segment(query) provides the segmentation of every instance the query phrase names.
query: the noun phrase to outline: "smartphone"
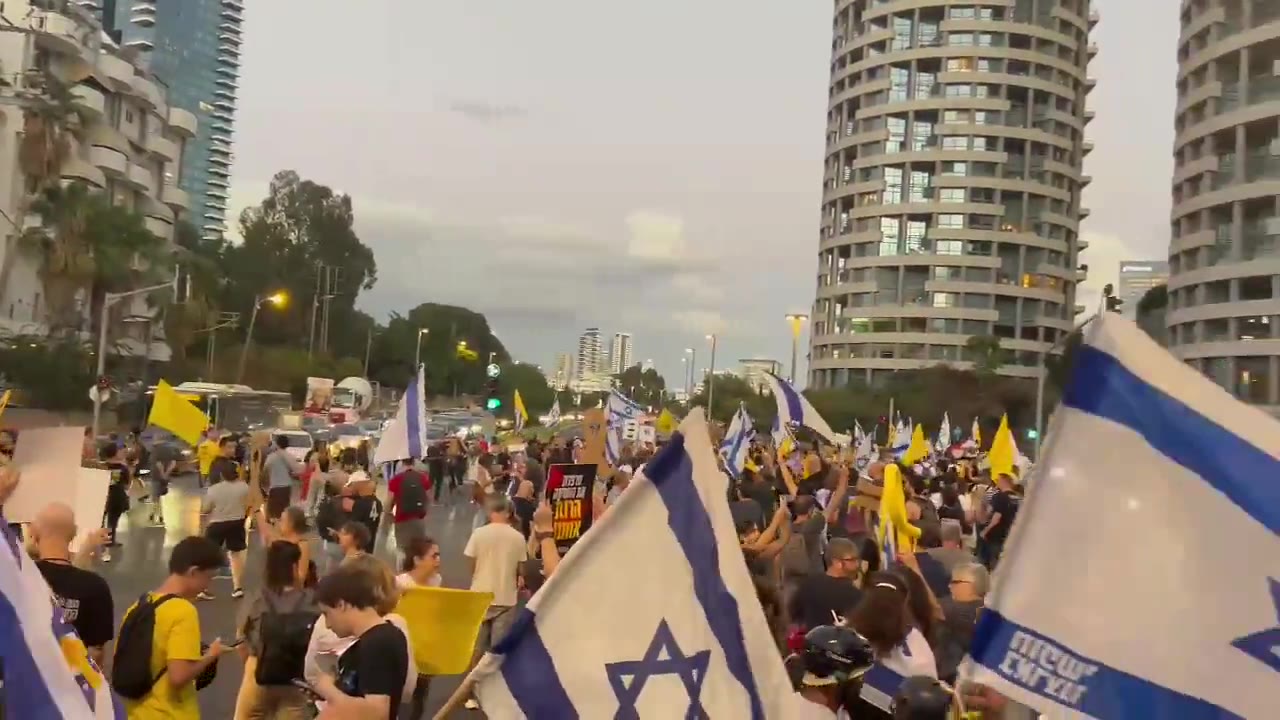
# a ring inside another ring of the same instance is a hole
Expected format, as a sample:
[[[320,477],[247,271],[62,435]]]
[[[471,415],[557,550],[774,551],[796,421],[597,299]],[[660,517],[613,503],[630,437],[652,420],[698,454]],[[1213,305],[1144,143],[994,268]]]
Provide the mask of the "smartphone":
[[[302,690],[308,697],[314,701],[322,700],[321,696],[305,681],[300,679],[295,679],[291,681],[294,686]]]
[[[231,649],[239,646],[245,642],[245,638],[239,638],[235,640],[227,643],[224,643],[223,647],[227,649]]]

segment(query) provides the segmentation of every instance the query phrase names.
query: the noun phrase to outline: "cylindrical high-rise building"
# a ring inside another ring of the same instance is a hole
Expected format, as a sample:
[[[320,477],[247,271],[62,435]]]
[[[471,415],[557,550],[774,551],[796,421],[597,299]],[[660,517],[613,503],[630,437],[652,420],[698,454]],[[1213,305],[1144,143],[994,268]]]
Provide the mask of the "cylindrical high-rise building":
[[[1090,146],[1083,138],[1091,115],[1084,102],[1093,84],[1086,69],[1096,50],[1088,38],[1097,17],[1087,0],[977,0],[967,5],[940,0],[836,0],[818,277],[811,336],[810,387],[833,387],[857,380],[876,384],[898,370],[969,361],[965,347],[971,337],[996,336],[1007,353],[1003,374],[1035,377],[1044,354],[1073,327],[1076,283],[1084,278],[1080,254],[1081,191],[1090,180],[1081,170]]]
[[[1167,322],[1171,350],[1242,400],[1276,409],[1280,406],[1280,22],[1280,3],[1268,0],[1182,0],[1181,5],[1174,176]]]

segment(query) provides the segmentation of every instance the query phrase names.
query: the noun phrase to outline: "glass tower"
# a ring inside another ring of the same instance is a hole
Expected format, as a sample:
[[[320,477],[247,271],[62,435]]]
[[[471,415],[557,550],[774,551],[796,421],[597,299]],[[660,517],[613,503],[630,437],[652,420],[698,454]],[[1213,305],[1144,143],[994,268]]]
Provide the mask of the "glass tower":
[[[226,216],[232,159],[232,144],[241,48],[242,0],[182,0],[178,2],[159,2],[155,0],[107,0],[101,7],[105,28],[124,48],[133,48],[148,57],[150,70],[167,86],[169,103],[195,114],[199,122],[197,136],[189,143],[183,156],[178,185],[192,196],[191,221],[206,235],[216,235],[226,231]]]

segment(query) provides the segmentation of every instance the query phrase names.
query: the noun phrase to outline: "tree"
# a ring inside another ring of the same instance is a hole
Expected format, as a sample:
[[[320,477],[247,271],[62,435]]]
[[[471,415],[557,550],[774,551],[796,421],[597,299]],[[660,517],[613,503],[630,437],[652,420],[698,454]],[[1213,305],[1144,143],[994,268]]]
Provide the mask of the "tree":
[[[405,315],[393,314],[385,327],[375,331],[370,364],[370,376],[383,384],[392,387],[403,387],[413,370],[413,361],[417,352],[419,330],[426,330],[421,339],[421,360],[425,367],[426,384],[430,392],[440,394],[474,394],[483,391],[486,379],[485,370],[491,353],[494,361],[500,365],[511,362],[511,358],[503,344],[494,336],[484,315],[462,307],[432,303],[425,303],[412,309]],[[457,348],[461,341],[477,355],[475,361],[459,358]]]
[[[544,374],[533,365],[517,362],[501,364],[501,373],[499,377],[499,391],[503,402],[500,414],[505,417],[514,417],[514,391],[519,390],[522,400],[529,415],[531,424],[537,424],[538,417],[549,410],[555,398],[555,393],[547,383]]]
[[[1135,315],[1136,322],[1146,333],[1163,346],[1168,345],[1168,331],[1166,325],[1166,317],[1169,298],[1167,285],[1160,285],[1147,290],[1137,303]]]
[[[71,155],[72,145],[79,135],[82,125],[80,117],[75,112],[71,90],[65,83],[46,71],[35,71],[22,77],[27,89],[40,88],[40,94],[29,98],[23,110],[23,125],[18,151],[18,162],[26,182],[26,192],[18,205],[15,224],[23,228],[32,198],[37,198],[60,181],[63,167]],[[0,288],[7,288],[17,256],[13,251],[20,242],[20,237],[10,236],[6,241],[7,246],[0,269]]]
[[[82,319],[76,300],[83,295],[89,298],[90,327],[95,327],[105,294],[135,288],[170,275],[171,259],[164,249],[165,242],[147,229],[141,214],[110,202],[103,193],[92,191],[81,182],[63,187],[49,187],[31,206],[32,211],[40,214],[42,224],[25,232],[20,239],[20,248],[37,258],[48,310],[50,327],[54,332],[80,329]]]
[[[660,406],[665,390],[665,379],[652,368],[644,369],[638,364],[626,369],[622,372],[613,376],[619,389],[637,403],[647,406]]]
[[[319,263],[341,270],[329,301],[329,349],[339,354],[362,355],[371,321],[353,308],[359,291],[371,288],[376,281],[376,264],[372,251],[355,234],[351,197],[334,193],[330,188],[299,177],[295,171],[282,171],[273,178],[266,198],[258,206],[246,209],[240,216],[242,244],[223,248],[221,265],[229,280],[219,303],[222,310],[249,313],[261,294],[283,291],[293,300],[282,310],[260,313],[253,341],[269,344],[286,343],[308,347]]]
[[[746,405],[748,413],[758,428],[767,429],[772,423],[773,418],[776,413],[773,398],[760,395],[751,385],[741,378],[731,375],[721,375],[708,382],[714,382],[714,392],[712,396],[713,407],[710,408],[709,417],[720,422],[728,423],[741,405]],[[707,408],[707,383],[704,383],[704,389],[692,398],[692,404]]]
[[[965,358],[973,362],[974,370],[981,376],[994,376],[1007,360],[1006,353],[1001,346],[998,338],[994,336],[971,336],[965,344]]]
[[[95,367],[91,348],[76,337],[45,337],[29,335],[0,337],[0,373],[7,383],[22,389],[26,402],[35,407],[50,410],[68,410],[86,407],[89,403],[87,390],[93,383]]]

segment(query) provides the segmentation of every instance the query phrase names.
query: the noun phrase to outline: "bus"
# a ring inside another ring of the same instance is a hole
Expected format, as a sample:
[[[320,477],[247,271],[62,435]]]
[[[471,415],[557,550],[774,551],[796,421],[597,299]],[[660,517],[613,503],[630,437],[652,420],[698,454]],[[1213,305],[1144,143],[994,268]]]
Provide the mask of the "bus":
[[[285,392],[256,390],[245,385],[196,382],[185,382],[173,387],[178,395],[191,402],[208,416],[213,427],[234,432],[245,432],[279,427],[281,423],[281,415],[292,411],[293,400],[290,394]],[[155,385],[147,389],[145,402],[147,414],[154,399]]]

